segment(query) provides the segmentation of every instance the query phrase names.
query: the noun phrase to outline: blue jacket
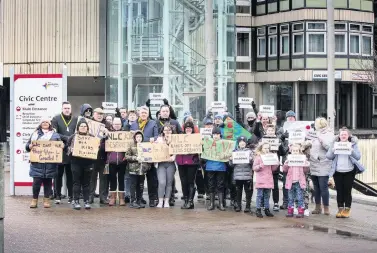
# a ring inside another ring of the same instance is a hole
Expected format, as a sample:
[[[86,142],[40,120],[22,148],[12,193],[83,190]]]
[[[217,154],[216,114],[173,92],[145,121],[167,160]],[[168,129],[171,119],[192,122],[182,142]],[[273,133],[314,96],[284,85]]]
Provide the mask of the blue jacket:
[[[48,178],[55,178],[57,174],[57,170],[58,164],[52,163],[30,163],[30,165],[29,176],[35,178],[33,177]],[[55,132],[50,139],[52,141],[59,141],[61,140],[59,135]],[[31,144],[31,138],[30,138],[25,147],[27,152],[31,152],[30,151],[29,145]],[[39,128],[38,131],[38,140],[42,135],[43,137],[43,132]]]
[[[216,161],[210,160],[206,160],[205,170],[208,171],[226,171],[226,164],[223,162]]]
[[[152,137],[156,140],[159,134],[158,132],[158,128],[155,120],[148,119],[148,121],[143,131],[141,131],[141,129],[139,129],[139,125],[137,121],[132,124],[130,129],[131,131],[135,131],[139,130],[142,132],[144,136],[143,142],[149,142]]]
[[[352,136],[351,140],[353,149],[351,154],[349,157],[352,163],[356,168],[356,173],[359,174],[365,171],[365,168],[359,161],[361,157],[361,153],[358,147],[357,142],[358,141],[357,137],[353,136]],[[326,158],[330,160],[332,160],[332,164],[331,168],[329,172],[329,176],[331,177],[335,174],[337,167],[338,155],[334,154],[333,149],[334,143],[335,142],[340,140],[338,136],[336,136],[334,142],[333,142],[331,144],[326,154]]]

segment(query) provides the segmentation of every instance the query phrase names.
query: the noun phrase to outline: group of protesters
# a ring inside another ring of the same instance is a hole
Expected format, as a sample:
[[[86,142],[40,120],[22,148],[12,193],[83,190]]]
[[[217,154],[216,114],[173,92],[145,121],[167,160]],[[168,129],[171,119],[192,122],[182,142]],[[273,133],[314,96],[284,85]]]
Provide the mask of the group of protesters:
[[[277,123],[277,117],[269,117],[258,112],[254,101],[252,104],[253,110],[247,113],[244,120],[238,104],[235,109],[236,114],[234,118],[225,107],[222,113],[214,114],[210,108],[200,125],[204,128],[212,128],[211,137],[214,142],[224,139],[224,121],[230,119],[248,131],[248,136],[235,136],[235,147],[233,152],[249,152],[249,163],[235,163],[230,155],[222,157],[221,161],[202,158],[200,154],[185,154],[171,155],[167,161],[156,163],[148,163],[143,160],[138,152],[137,144],[144,142],[170,144],[172,134],[199,134],[199,129],[189,111],[184,114],[182,124],[178,120],[172,107],[165,98],[164,103],[153,119],[149,102],[135,110],[123,108],[115,110],[114,114],[105,115],[103,108],[93,108],[88,104],[83,104],[80,109],[80,117],[73,116],[70,102],[62,103],[62,112],[51,119],[46,117],[40,124],[26,145],[26,151],[32,151],[34,140],[62,141],[65,145],[61,164],[41,163],[31,162],[30,167],[30,175],[33,179],[33,197],[30,208],[38,208],[38,198],[42,184],[44,189],[43,207],[47,208],[51,207],[51,200],[55,199],[55,204],[60,204],[63,198],[62,191],[63,176],[66,176],[67,199],[77,211],[81,209],[80,199],[84,199],[84,209],[89,209],[97,196],[101,204],[112,206],[117,205],[139,209],[144,208],[147,203],[143,196],[145,177],[147,181],[149,207],[168,208],[175,205],[176,194],[175,173],[178,168],[182,192],[182,209],[194,209],[194,198],[196,194],[198,199],[206,199],[208,211],[218,209],[225,212],[228,198],[229,204],[237,213],[243,209],[242,196],[245,191],[245,213],[252,213],[261,218],[274,216],[270,209],[270,195],[272,190],[273,211],[286,210],[286,216],[302,218],[310,213],[330,215],[329,202],[329,179],[333,178],[337,192],[338,218],[349,218],[352,200],[352,187],[355,175],[365,170],[359,162],[361,155],[357,145],[357,138],[346,128],[341,128],[336,136],[325,118],[316,118],[313,127],[317,137],[300,143],[289,144],[289,132]],[[73,155],[74,145],[77,136],[90,135],[88,119],[101,123],[106,127],[100,142],[96,160]],[[126,152],[107,152],[105,146],[109,131],[133,131],[133,143]],[[307,159],[304,166],[291,166],[287,158],[288,154],[305,155]],[[337,154],[333,144],[337,142],[350,142],[352,147],[351,154]],[[279,159],[279,165],[265,165],[262,158],[267,154],[276,154]],[[288,111],[285,115],[285,122],[296,123],[296,112]],[[280,201],[279,179],[280,171],[283,176],[282,204],[278,205]],[[308,208],[310,193],[314,195],[315,209],[310,212]],[[256,190],[256,209],[251,209],[251,204],[254,186]],[[278,139],[278,145],[267,142],[268,138]],[[95,194],[99,180],[99,195]]]

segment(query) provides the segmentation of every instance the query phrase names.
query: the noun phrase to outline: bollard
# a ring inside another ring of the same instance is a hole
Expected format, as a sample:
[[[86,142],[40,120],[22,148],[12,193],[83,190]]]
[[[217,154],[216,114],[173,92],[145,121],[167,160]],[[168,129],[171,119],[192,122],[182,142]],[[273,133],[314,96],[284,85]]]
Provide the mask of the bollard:
[[[6,154],[5,151],[5,147],[7,143],[0,143],[0,253],[4,253],[4,215],[5,217],[4,210],[4,193],[5,195],[4,188],[4,170],[5,168],[4,163]]]

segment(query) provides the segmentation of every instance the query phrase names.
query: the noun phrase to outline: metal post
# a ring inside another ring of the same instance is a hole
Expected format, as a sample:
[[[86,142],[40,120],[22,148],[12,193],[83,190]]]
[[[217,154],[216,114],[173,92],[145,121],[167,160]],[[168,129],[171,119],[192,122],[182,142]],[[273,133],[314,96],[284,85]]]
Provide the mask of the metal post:
[[[5,168],[4,164],[6,152],[5,154],[5,147],[6,143],[0,143],[0,253],[4,253],[4,220],[5,216],[4,209],[4,192],[5,194],[4,187],[4,172]]]
[[[224,85],[223,80],[224,82],[224,68],[223,64],[225,59],[224,58],[224,54],[226,51],[224,52],[224,0],[219,0],[218,3],[218,12],[217,33],[217,39],[218,47],[217,45],[218,50],[217,51],[218,63],[217,67],[218,73],[217,77],[218,93],[218,100],[221,101],[225,101],[224,98],[225,94]]]
[[[14,171],[15,167],[14,160],[14,154],[15,150],[14,145],[14,135],[15,137],[14,128],[14,112],[15,108],[14,93],[14,69],[13,66],[10,70],[10,185],[10,195],[15,195],[14,176]]]
[[[133,12],[133,0],[128,0],[128,11],[127,32],[127,45],[128,43],[127,50],[127,60],[128,72],[127,70],[128,78],[127,80],[128,84],[128,94],[127,92],[128,98],[128,109],[132,109],[133,107],[132,99],[133,93],[133,70],[132,57],[133,45],[132,34],[133,28],[132,30]]]
[[[356,129],[357,127],[357,84],[358,83],[354,82],[352,84],[352,129]]]
[[[62,100],[64,101],[68,101],[67,92],[67,80],[68,70],[66,65],[64,64],[62,68]],[[66,173],[63,174],[62,183],[62,191],[67,197],[68,195],[68,193]]]
[[[122,29],[123,29],[122,22],[122,0],[118,0],[118,72],[118,97],[117,99],[118,107],[123,107],[123,102],[124,98],[123,97],[124,93],[123,86],[123,37],[122,39],[123,34]]]
[[[3,86],[3,62],[0,62],[0,86]]]
[[[300,117],[298,116],[300,115],[299,108],[299,83],[298,81],[294,83],[294,109],[296,114],[296,118],[298,121]]]
[[[334,20],[334,11],[333,0],[327,0],[327,15],[328,13],[327,22],[327,59],[328,63],[327,74],[327,114],[328,120],[330,127],[335,128],[335,89],[334,70],[335,48]]]
[[[205,7],[205,32],[206,54],[206,107],[209,108],[214,100],[214,81],[215,83],[214,75],[215,71],[214,58],[215,42],[213,22],[213,0],[207,0]]]
[[[168,99],[170,98],[169,89],[170,60],[170,8],[171,0],[164,0],[163,13],[163,55],[164,59],[163,72],[163,93],[165,98]]]

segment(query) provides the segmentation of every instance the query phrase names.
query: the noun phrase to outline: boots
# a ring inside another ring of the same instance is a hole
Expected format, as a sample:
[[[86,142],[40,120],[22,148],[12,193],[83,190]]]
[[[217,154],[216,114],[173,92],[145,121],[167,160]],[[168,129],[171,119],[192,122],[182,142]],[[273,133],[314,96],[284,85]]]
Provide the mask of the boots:
[[[246,198],[246,203],[244,213],[250,213],[251,211],[251,206],[252,192],[249,188],[246,192],[245,190]]]
[[[342,218],[349,218],[350,216],[350,208],[346,207],[343,211],[342,214]]]
[[[314,214],[321,214],[322,213],[322,209],[320,204],[316,204],[316,205],[315,209],[310,213]]]
[[[292,207],[288,207],[288,209],[286,217],[293,217],[294,208]]]
[[[257,208],[256,211],[256,216],[259,218],[263,218],[263,217],[262,213],[261,208]]]
[[[296,218],[304,218],[304,211],[305,209],[301,207],[299,207],[298,210],[298,215],[297,213]]]
[[[236,199],[234,207],[235,212],[240,212],[242,208],[242,189],[239,188],[241,187],[237,187],[236,190]]]
[[[43,201],[44,208],[50,208],[51,207],[50,200],[49,198],[44,198]]]
[[[111,191],[110,194],[110,198],[108,204],[110,206],[114,206],[116,203],[116,196],[117,192],[113,191]]]
[[[191,186],[189,190],[188,206],[187,204],[188,209],[194,209],[194,198],[196,190],[194,186]]]
[[[215,209],[215,193],[211,193],[209,194],[210,200],[210,204],[207,208],[207,210],[208,210],[210,211]]]
[[[136,209],[140,209],[140,206],[136,200],[137,199],[131,198],[130,201],[130,203],[129,207],[132,208]]]
[[[38,206],[38,199],[32,199],[30,206],[30,208],[37,208]]]
[[[274,215],[270,212],[269,208],[265,208],[265,215],[268,217],[274,217]]]
[[[224,202],[225,202],[224,195],[223,193],[218,193],[219,198],[219,202],[218,209],[221,211],[225,211]]]
[[[183,199],[184,197],[184,202],[182,206],[181,205],[181,209],[188,209],[188,198],[184,196]]]
[[[118,192],[119,206],[124,206],[126,205],[125,200],[125,192]]]
[[[339,207],[338,210],[337,215],[336,213],[336,218],[342,218],[342,214],[344,210],[344,208],[343,207]]]
[[[326,215],[330,215],[329,206],[324,206],[324,214]]]

